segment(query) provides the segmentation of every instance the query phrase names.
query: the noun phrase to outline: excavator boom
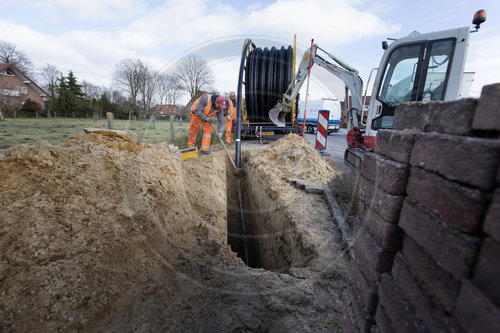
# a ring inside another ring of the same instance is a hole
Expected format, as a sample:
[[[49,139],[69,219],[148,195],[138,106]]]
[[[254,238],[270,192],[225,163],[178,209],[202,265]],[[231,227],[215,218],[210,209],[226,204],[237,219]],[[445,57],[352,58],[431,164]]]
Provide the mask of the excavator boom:
[[[297,72],[289,85],[287,90],[283,95],[282,100],[278,102],[274,108],[269,111],[269,117],[276,126],[284,127],[286,114],[290,112],[292,103],[307,77],[309,62],[309,57],[311,57],[312,65],[316,64],[325,69],[330,73],[342,80],[347,88],[351,93],[352,107],[348,112],[349,123],[349,128],[352,126],[357,127],[362,111],[362,88],[363,82],[359,75],[358,71],[337,58],[319,47],[318,45],[314,44],[312,50],[307,50],[304,54],[298,68]],[[318,49],[327,55],[328,59],[321,57],[318,53]]]

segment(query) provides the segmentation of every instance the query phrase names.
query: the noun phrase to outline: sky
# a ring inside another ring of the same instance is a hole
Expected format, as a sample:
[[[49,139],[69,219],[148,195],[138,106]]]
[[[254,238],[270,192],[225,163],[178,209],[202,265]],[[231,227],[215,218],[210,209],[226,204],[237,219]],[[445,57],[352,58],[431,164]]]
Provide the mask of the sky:
[[[91,0],[81,1],[59,0],[0,0],[2,11],[0,15],[0,40],[10,42],[26,53],[38,70],[48,63],[54,65],[65,74],[71,69],[79,81],[84,80],[100,86],[111,87],[114,67],[119,61],[126,58],[139,58],[155,69],[164,72],[173,71],[177,63],[187,54],[206,58],[215,74],[214,88],[221,92],[236,90],[243,41],[250,37],[258,47],[292,45],[295,33],[297,37],[297,60],[310,45],[312,39],[321,47],[358,70],[365,83],[372,68],[377,67],[383,54],[381,43],[383,39],[404,37],[413,31],[426,32],[469,26],[476,11],[484,8],[487,12],[487,19],[478,32],[471,35],[465,71],[476,72],[470,96],[479,96],[483,85],[500,81],[500,1],[398,0],[280,0],[276,1],[162,0]],[[312,68],[310,98],[344,98],[338,94],[339,80],[327,74],[320,68]]]

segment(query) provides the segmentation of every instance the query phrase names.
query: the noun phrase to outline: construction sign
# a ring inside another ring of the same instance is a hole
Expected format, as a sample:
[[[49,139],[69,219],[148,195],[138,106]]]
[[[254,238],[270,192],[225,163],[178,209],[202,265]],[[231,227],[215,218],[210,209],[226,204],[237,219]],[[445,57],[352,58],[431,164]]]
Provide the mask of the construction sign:
[[[328,131],[328,125],[329,115],[330,111],[324,110],[318,112],[318,117],[317,134],[315,148],[320,150],[326,148]]]

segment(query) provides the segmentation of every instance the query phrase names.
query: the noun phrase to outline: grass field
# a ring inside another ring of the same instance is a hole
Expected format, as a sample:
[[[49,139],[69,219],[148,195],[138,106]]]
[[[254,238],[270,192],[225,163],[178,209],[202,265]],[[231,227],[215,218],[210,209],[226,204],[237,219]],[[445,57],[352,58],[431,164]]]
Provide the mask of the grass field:
[[[107,128],[107,119],[96,120],[77,118],[33,119],[21,119],[6,119],[0,122],[0,149],[5,149],[20,144],[34,144],[39,138],[50,142],[53,144],[59,144],[74,134],[84,134],[83,129],[88,127],[99,128]],[[141,121],[114,120],[114,129],[134,131],[142,141],[148,143],[167,142],[171,143],[170,128],[170,122],[163,120],[156,120],[156,129],[148,129],[148,120]],[[177,122],[174,125],[175,138],[173,144],[182,149],[187,147],[187,136],[189,129],[189,122],[184,121],[182,125]],[[217,144],[218,140],[213,132],[212,139],[212,145]],[[198,147],[201,140],[201,132],[197,139]]]

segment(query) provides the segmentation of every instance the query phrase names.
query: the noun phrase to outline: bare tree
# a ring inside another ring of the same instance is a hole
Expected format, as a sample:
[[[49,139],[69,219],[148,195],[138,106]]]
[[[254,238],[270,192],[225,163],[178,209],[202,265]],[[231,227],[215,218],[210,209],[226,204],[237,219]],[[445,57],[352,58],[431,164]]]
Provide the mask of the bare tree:
[[[51,100],[55,98],[55,96],[59,78],[62,77],[62,72],[55,66],[50,64],[46,64],[40,71],[38,75],[41,81],[41,85],[46,91],[50,93]]]
[[[116,90],[109,88],[111,89],[107,89],[106,92],[112,103],[121,104],[123,104],[122,105],[126,103],[126,97],[122,95],[122,94],[120,91]]]
[[[213,73],[211,69],[208,65],[206,60],[198,58],[191,56],[187,56],[189,57],[184,58],[183,62],[177,66],[177,75],[182,86],[185,91],[189,93],[190,97],[193,98],[197,93],[203,89],[207,89],[214,81],[214,77]]]
[[[91,83],[85,80],[83,80],[81,84],[82,88],[82,92],[86,95],[89,100],[98,100],[101,96],[103,92],[103,88],[102,88]]]
[[[33,66],[31,61],[23,51],[17,49],[15,45],[11,43],[3,41],[0,41],[0,63],[6,63],[14,65],[26,74],[30,76],[32,75],[32,70]]]
[[[183,88],[177,75],[160,74],[158,90],[158,96],[160,100],[160,104],[175,104],[177,99],[181,94]]]
[[[144,113],[150,110],[152,106],[152,100],[158,89],[159,73],[151,69],[148,65],[144,65],[142,69],[142,74],[141,83],[139,88],[142,101],[142,105]]]
[[[132,113],[137,110],[137,99],[140,92],[141,86],[144,80],[144,72],[145,66],[143,62],[139,59],[132,59],[128,58],[121,61],[115,66],[113,77],[115,84],[117,85],[125,91],[130,95],[130,99],[132,106],[129,110],[129,119],[133,118],[132,117]]]

